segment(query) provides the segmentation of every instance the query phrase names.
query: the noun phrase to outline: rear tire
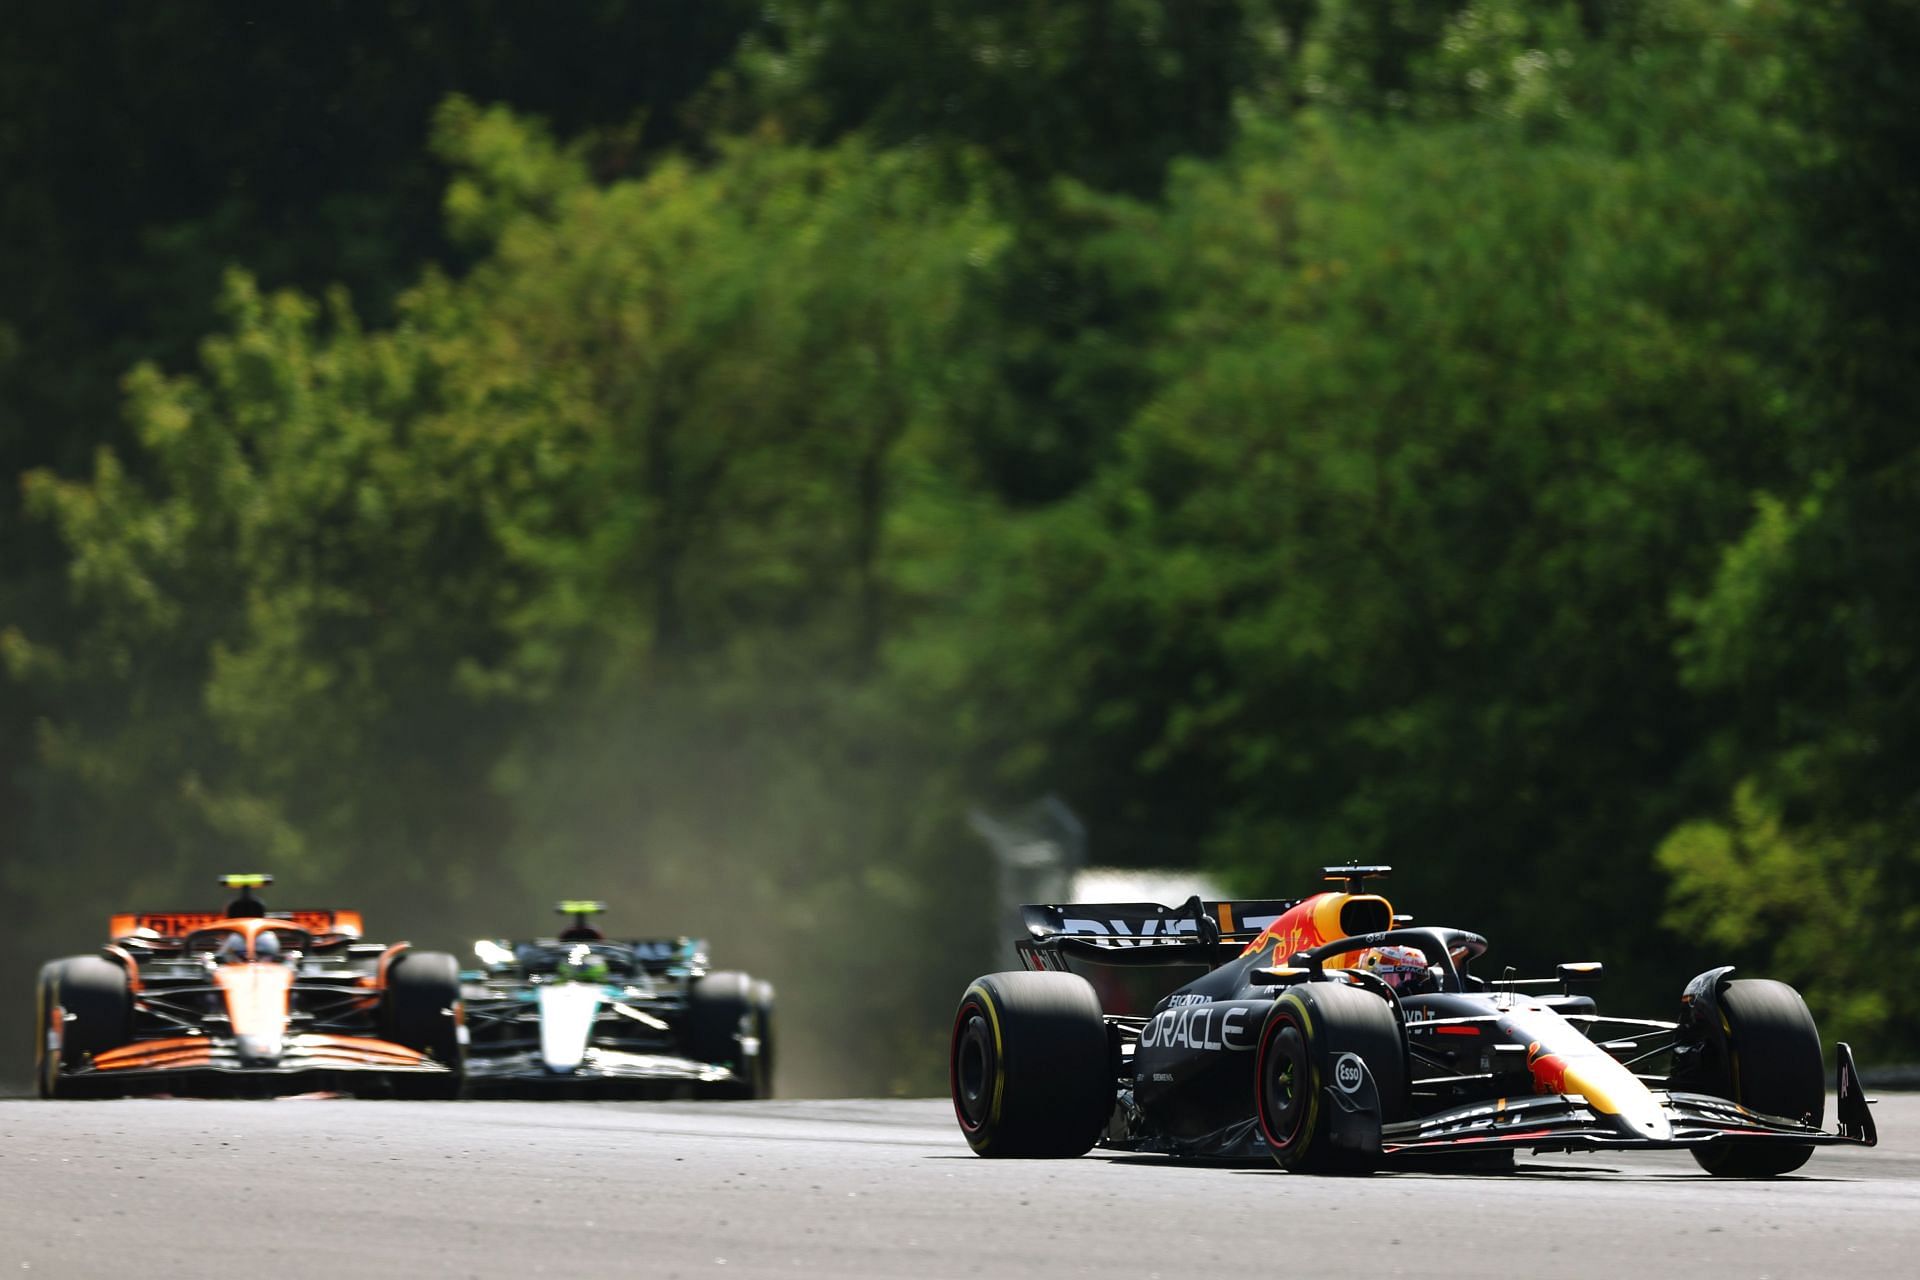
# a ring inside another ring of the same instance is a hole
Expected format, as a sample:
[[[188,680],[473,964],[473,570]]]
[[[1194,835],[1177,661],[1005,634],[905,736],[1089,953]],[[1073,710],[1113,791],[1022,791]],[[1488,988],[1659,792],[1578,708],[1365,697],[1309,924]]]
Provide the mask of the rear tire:
[[[1292,1173],[1366,1173],[1378,1164],[1377,1155],[1333,1145],[1333,1119],[1324,1091],[1333,1080],[1337,1060],[1350,1053],[1364,1061],[1380,1100],[1382,1123],[1399,1118],[1406,1110],[1409,1089],[1404,1031],[1392,1007],[1376,995],[1355,987],[1313,982],[1290,989],[1278,998],[1262,1032],[1256,1059],[1256,1119],[1274,1160]]]
[[[1724,1022],[1707,1030],[1714,1047],[1708,1061],[1710,1074],[1700,1090],[1731,1100],[1753,1111],[1820,1126],[1824,1123],[1825,1071],[1817,1027],[1801,996],[1790,986],[1773,980],[1737,980],[1727,983],[1717,1000]],[[1721,1142],[1691,1152],[1701,1168],[1716,1176],[1742,1178],[1774,1177],[1798,1169],[1812,1156],[1812,1145],[1740,1144]]]
[[[383,1017],[384,1034],[389,1041],[420,1052],[449,1069],[449,1075],[397,1073],[390,1078],[395,1096],[408,1099],[455,1099],[461,1092],[465,1059],[459,1036],[460,986],[457,960],[447,953],[407,951],[395,958],[388,967]]]
[[[1101,1006],[1092,986],[1078,975],[1055,972],[1007,972],[980,977],[967,989],[957,1010],[950,1047],[950,1088],[958,1122],[972,1150],[984,1157],[1064,1158],[1081,1156],[1094,1147],[1114,1110],[1117,1078]]]
[[[131,1040],[132,1002],[128,973],[120,965],[97,956],[79,956],[48,964],[41,969],[37,1016],[38,1032],[36,1058],[39,1093],[44,1098],[71,1098],[91,1092],[62,1073],[82,1068],[94,1054],[127,1044]]]

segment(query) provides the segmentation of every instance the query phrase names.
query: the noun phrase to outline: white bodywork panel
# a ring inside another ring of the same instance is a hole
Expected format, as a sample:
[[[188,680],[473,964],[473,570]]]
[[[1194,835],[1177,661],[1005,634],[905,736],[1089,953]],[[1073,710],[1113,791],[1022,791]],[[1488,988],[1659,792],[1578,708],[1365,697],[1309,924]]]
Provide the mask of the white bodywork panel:
[[[579,1068],[584,1059],[603,994],[602,986],[592,983],[555,983],[541,986],[538,991],[542,1059],[548,1070],[557,1073],[569,1073]]]

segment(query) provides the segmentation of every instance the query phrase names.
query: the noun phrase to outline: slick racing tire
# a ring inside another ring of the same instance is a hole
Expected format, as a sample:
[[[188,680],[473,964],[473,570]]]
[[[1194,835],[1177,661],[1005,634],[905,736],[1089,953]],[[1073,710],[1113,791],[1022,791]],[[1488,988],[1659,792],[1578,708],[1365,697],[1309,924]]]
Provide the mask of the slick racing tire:
[[[771,1024],[773,987],[742,972],[719,971],[695,979],[689,990],[687,1020],[687,1054],[695,1060],[729,1068],[734,1079],[698,1086],[697,1093],[706,1098],[744,1100],[771,1096]]]
[[[62,1073],[83,1067],[92,1055],[128,1043],[131,1037],[132,1001],[128,973],[120,965],[97,956],[79,956],[45,965],[41,971],[37,1011],[36,1065],[39,1094],[44,1098],[78,1097],[83,1091]]]
[[[450,1070],[448,1074],[395,1074],[390,1078],[395,1096],[411,1099],[452,1099],[460,1095],[465,1058],[460,1040],[460,987],[457,960],[447,953],[407,951],[396,957],[389,965],[382,1014],[383,1031],[388,1040],[423,1053]]]
[[[1056,972],[1005,972],[978,978],[966,991],[957,1010],[950,1047],[950,1089],[959,1125],[971,1148],[983,1157],[1067,1158],[1083,1155],[1094,1146],[1114,1110],[1117,1075],[1101,1005],[1091,985],[1078,975]]]
[[[1724,1097],[1754,1111],[1817,1125],[1823,1124],[1826,1082],[1821,1047],[1815,1022],[1798,991],[1778,981],[1749,979],[1728,982],[1718,996],[1721,1019],[1707,1030],[1717,1049],[1710,1057],[1712,1075],[1701,1091]],[[1738,1144],[1722,1141],[1692,1150],[1700,1167],[1719,1177],[1752,1178],[1778,1176],[1799,1168],[1812,1156],[1812,1145]]]
[[[1328,1089],[1351,1093],[1345,1082],[1362,1078],[1347,1058],[1358,1057],[1372,1078],[1381,1109],[1366,1121],[1378,1125],[1404,1117],[1407,1108],[1408,1074],[1404,1032],[1394,1009],[1377,995],[1356,987],[1314,981],[1290,988],[1278,998],[1262,1031],[1256,1056],[1256,1119],[1275,1162],[1293,1173],[1365,1173],[1378,1164],[1378,1135],[1368,1151],[1335,1145],[1335,1117]]]
[[[59,962],[49,962],[40,969],[36,985],[33,1028],[33,1056],[37,1089],[40,1098],[56,1097],[57,1069],[57,1051],[60,1029],[53,1020],[58,1001],[53,987],[59,968]]]
[[[755,980],[751,985],[750,995],[753,1008],[753,1023],[759,1046],[755,1067],[755,1098],[769,1098],[774,1096],[775,1048],[774,1023],[775,989],[769,981]]]

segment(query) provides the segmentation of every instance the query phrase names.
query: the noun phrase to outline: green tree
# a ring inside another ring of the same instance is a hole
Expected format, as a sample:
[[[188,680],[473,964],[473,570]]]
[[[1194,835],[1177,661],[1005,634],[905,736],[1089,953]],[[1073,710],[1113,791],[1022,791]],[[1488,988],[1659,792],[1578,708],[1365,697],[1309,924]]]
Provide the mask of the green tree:
[[[992,283],[994,324],[977,338],[992,354],[1002,399],[974,417],[967,434],[979,473],[1015,507],[1041,507],[1075,491],[1110,460],[1116,429],[1149,394],[1140,356],[1154,334],[1152,302],[1118,289],[1076,253],[1086,229],[1058,200],[1058,179],[1151,198],[1176,157],[1218,154],[1230,143],[1243,100],[1285,96],[1311,5],[1297,0],[1079,0],[1035,5],[1021,0],[903,5],[876,0],[784,0],[767,6],[735,63],[707,97],[707,119],[740,132],[766,127],[781,136],[826,141],[857,133],[879,144],[983,157],[997,176],[997,200],[1016,232],[1004,269]]]
[[[857,129],[885,145],[955,142],[983,149],[1020,183],[1035,186],[1068,176],[1100,188],[1150,194],[1174,157],[1219,152],[1232,137],[1235,98],[1283,79],[1309,5],[1289,0],[1083,0],[1038,5],[1012,0],[903,6],[879,0],[780,0],[768,6],[711,106],[719,118],[749,123],[764,113],[794,135],[831,139]]]
[[[1920,1048],[1920,996],[1886,979],[1882,957],[1920,946],[1920,794],[1913,767],[1920,754],[1920,607],[1910,584],[1920,579],[1920,541],[1912,518],[1920,491],[1920,457],[1910,424],[1920,381],[1920,311],[1907,287],[1920,237],[1915,93],[1903,69],[1920,49],[1920,17],[1907,4],[1811,5],[1795,16],[1796,117],[1809,138],[1807,158],[1779,174],[1799,240],[1791,257],[1816,323],[1790,363],[1796,411],[1783,466],[1757,486],[1747,526],[1726,541],[1713,581],[1677,600],[1682,669],[1689,688],[1720,711],[1713,754],[1724,784],[1718,803],[1672,833],[1660,853],[1673,878],[1673,918],[1711,931],[1747,959],[1820,991],[1837,1017],[1827,1030],[1905,1054]]]

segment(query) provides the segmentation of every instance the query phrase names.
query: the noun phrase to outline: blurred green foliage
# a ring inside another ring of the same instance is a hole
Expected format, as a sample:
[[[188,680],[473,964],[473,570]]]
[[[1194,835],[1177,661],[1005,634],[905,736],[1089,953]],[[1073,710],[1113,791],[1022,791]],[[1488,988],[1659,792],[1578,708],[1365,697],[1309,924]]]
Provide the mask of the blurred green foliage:
[[[802,1088],[927,1089],[953,984],[987,966],[984,854],[964,831],[965,807],[1056,791],[1087,817],[1100,861],[1224,869],[1250,893],[1305,892],[1322,862],[1391,861],[1401,908],[1483,929],[1523,967],[1604,952],[1622,1004],[1660,1012],[1695,969],[1728,960],[1802,984],[1829,1034],[1910,1055],[1920,999],[1873,962],[1920,944],[1915,359],[1912,57],[1920,27],[1908,5],[1670,0],[969,4],[788,0],[762,7],[596,4],[541,32],[512,5],[460,20],[408,7],[247,21],[153,13],[88,27],[41,12],[0,37],[4,106],[0,352],[0,466],[23,481],[0,505],[0,810],[14,965],[84,945],[105,909],[193,893],[211,872],[258,865],[429,941],[539,928],[539,899],[584,892],[628,902],[645,928],[703,932],[787,990]],[[174,51],[116,72],[118,117],[86,93],[139,47]]]

